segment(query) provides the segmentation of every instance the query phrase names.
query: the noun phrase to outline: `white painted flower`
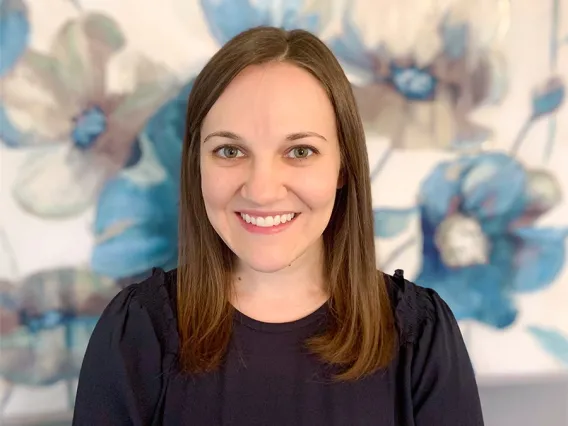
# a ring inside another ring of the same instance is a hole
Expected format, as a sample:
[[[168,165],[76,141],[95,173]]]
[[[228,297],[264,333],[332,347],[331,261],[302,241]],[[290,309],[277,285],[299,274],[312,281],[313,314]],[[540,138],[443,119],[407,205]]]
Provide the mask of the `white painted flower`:
[[[482,0],[475,2],[468,0],[380,0],[371,2],[360,0],[354,2],[345,19],[342,33],[330,40],[330,45],[352,79],[355,95],[367,133],[389,138],[394,148],[411,149],[447,149],[474,150],[490,139],[491,130],[472,120],[472,112],[481,106],[494,103],[502,99],[506,89],[506,67],[499,43],[507,26],[508,10],[502,4],[503,0]]]
[[[48,55],[29,49],[14,69],[6,77],[1,96],[7,115],[16,128],[28,136],[22,138],[21,145],[45,146],[45,150],[32,153],[24,164],[13,189],[16,200],[30,213],[45,217],[64,217],[77,214],[92,204],[105,181],[126,165],[132,158],[137,136],[147,120],[173,93],[174,84],[166,70],[143,57],[128,50],[120,51],[126,43],[121,31],[111,19],[101,14],[88,14],[63,24],[56,37]]]

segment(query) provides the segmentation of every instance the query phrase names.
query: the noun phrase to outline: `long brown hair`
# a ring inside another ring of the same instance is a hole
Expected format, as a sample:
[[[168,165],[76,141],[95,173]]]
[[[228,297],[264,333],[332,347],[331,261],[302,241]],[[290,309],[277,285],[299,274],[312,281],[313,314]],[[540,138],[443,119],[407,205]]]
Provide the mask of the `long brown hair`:
[[[330,323],[325,333],[311,338],[306,343],[309,349],[320,357],[323,362],[340,367],[336,380],[354,380],[387,366],[394,356],[396,337],[393,315],[383,275],[376,270],[370,176],[364,132],[350,84],[337,60],[325,44],[312,34],[302,30],[287,31],[270,27],[258,27],[239,34],[223,46],[208,62],[195,80],[188,102],[186,131],[182,159],[179,237],[180,244],[177,280],[178,302],[178,324],[180,336],[180,362],[183,371],[190,373],[208,372],[217,368],[223,360],[231,336],[233,308],[229,302],[235,256],[221,239],[208,221],[201,190],[200,161],[200,130],[205,116],[227,86],[245,67],[275,61],[285,61],[310,72],[324,87],[335,110],[341,155],[341,175],[343,184],[338,191],[331,219],[323,234],[325,254],[325,270],[330,298]]]

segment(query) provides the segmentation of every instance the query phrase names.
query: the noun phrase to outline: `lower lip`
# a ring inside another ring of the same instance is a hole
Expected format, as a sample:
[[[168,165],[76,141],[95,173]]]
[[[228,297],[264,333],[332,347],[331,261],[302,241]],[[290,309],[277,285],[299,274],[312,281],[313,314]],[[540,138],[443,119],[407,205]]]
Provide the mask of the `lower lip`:
[[[297,218],[298,218],[299,214],[296,214],[292,220],[281,224],[268,227],[263,227],[257,226],[251,223],[246,222],[239,213],[235,213],[242,226],[249,232],[257,234],[261,234],[268,235],[277,233],[281,232],[285,230],[294,223]]]

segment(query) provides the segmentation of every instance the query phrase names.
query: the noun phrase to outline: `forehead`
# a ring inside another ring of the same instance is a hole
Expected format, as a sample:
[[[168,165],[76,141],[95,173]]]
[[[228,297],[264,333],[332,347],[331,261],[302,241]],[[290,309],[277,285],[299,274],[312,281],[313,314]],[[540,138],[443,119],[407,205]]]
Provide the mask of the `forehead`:
[[[318,80],[307,71],[291,64],[278,62],[247,67],[231,82],[210,110],[204,121],[202,135],[209,131],[229,130],[248,138],[276,136],[299,131],[313,131],[327,133],[323,136],[333,138],[335,131],[335,114],[331,103],[324,89]]]

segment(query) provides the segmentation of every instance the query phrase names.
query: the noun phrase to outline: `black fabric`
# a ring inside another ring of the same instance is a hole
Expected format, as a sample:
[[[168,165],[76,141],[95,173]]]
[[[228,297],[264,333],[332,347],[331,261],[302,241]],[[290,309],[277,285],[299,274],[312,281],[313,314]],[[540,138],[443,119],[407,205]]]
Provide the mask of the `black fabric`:
[[[80,375],[73,424],[77,426],[96,425],[157,425],[310,426],[365,426],[483,426],[483,421],[474,373],[459,328],[449,308],[434,291],[417,286],[404,279],[400,270],[387,278],[400,336],[399,354],[388,368],[356,382],[333,383],[328,379],[333,372],[302,347],[303,340],[326,327],[327,304],[301,320],[283,324],[262,323],[237,312],[231,344],[223,367],[214,373],[191,377],[181,374],[177,367],[178,339],[175,310],[175,273],[156,269],[149,279],[122,290],[109,305],[99,320],[88,346]]]

